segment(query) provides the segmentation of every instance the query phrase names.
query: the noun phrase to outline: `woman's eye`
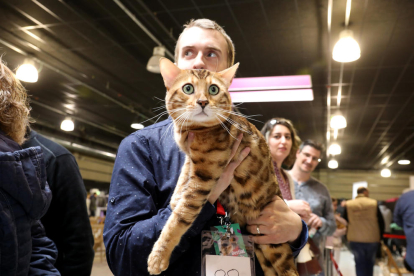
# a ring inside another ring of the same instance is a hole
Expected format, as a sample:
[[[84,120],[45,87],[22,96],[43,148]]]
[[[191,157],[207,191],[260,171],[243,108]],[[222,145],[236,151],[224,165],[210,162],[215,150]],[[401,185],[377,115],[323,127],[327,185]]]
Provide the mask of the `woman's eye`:
[[[185,51],[185,56],[191,56],[192,55],[192,51]]]
[[[189,95],[193,93],[194,92],[194,88],[191,84],[187,84],[183,86],[182,89],[184,93]]]
[[[289,136],[284,137],[288,140],[290,140],[292,138]]]
[[[209,88],[209,94],[213,95],[217,95],[219,91],[219,90],[218,86],[214,85],[211,85]]]

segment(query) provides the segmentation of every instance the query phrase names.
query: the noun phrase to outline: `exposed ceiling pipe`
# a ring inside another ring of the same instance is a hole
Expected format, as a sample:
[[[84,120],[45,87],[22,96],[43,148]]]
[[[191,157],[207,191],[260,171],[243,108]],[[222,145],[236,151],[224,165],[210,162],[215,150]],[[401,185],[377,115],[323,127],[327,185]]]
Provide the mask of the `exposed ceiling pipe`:
[[[40,106],[51,111],[59,114],[65,116],[69,116],[77,121],[87,124],[94,127],[105,131],[116,135],[123,138],[127,136],[129,133],[107,126],[102,126],[74,115],[68,114],[67,113],[56,108],[54,108],[46,104],[42,103],[39,102],[35,100],[31,100],[30,103]]]
[[[45,135],[41,133],[42,135],[43,136],[61,145],[70,150],[76,151],[94,156],[107,159],[114,161],[116,156],[116,154],[114,153],[100,150],[91,148],[86,146],[68,141]]]
[[[139,21],[135,15],[120,1],[118,0],[114,0],[114,1],[130,18],[133,21],[153,40],[158,46],[163,46],[163,44],[147,29],[141,21]],[[174,55],[167,49],[165,49],[166,54],[171,58],[174,59]]]
[[[64,76],[70,80],[75,82],[88,88],[95,93],[114,103],[131,112],[139,116],[144,119],[148,119],[148,117],[134,109],[134,108],[123,103],[115,99],[103,92],[96,88],[91,86],[77,78],[76,78],[69,74],[42,60],[37,57],[32,57],[40,63],[41,63],[46,67],[59,74]],[[17,40],[22,44],[35,50],[40,53],[47,55],[61,63],[63,62],[51,55],[32,44],[16,36],[13,37]],[[25,56],[29,56],[30,54],[13,44],[7,41],[0,38],[0,43],[17,52]],[[76,70],[75,68],[69,68],[72,70]],[[115,93],[119,93],[117,91],[113,90]],[[63,65],[67,66],[64,62]]]

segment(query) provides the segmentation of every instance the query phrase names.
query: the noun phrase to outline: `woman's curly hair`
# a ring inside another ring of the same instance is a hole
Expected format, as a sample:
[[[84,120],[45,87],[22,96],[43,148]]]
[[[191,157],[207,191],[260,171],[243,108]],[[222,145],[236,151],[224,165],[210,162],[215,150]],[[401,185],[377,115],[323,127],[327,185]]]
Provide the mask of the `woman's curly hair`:
[[[13,139],[15,141],[20,144],[24,143],[26,129],[29,125],[30,117],[29,115],[30,111],[30,107],[28,102],[26,90],[10,69],[5,65],[0,56],[0,129]]]

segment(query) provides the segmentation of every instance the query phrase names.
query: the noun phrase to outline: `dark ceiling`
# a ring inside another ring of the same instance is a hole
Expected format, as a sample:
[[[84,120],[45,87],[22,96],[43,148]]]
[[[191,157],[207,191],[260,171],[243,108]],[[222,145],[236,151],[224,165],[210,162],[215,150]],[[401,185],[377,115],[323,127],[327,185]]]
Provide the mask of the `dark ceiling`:
[[[337,141],[342,147],[342,154],[337,157],[340,169],[379,169],[381,160],[388,155],[391,170],[414,170],[414,1],[369,0],[353,1],[349,25],[361,47],[361,58],[353,63],[343,64],[331,60],[331,49],[339,37],[339,32],[344,29],[346,0],[333,1],[331,32],[327,25],[328,0],[174,0],[89,0],[85,1],[57,0],[9,0],[0,2],[0,44],[4,59],[11,69],[16,69],[26,55],[33,55],[42,65],[38,83],[26,85],[32,98],[32,115],[37,122],[33,127],[48,135],[97,149],[114,152],[123,137],[134,131],[129,127],[133,120],[143,121],[160,114],[153,109],[162,105],[165,91],[161,75],[148,72],[145,68],[156,44],[138,25],[134,16],[172,53],[183,24],[192,18],[210,18],[222,25],[234,41],[236,48],[236,60],[242,64],[237,76],[245,77],[308,74],[312,75],[314,102],[244,103],[240,111],[248,115],[263,114],[258,120],[265,121],[274,116],[289,118],[293,121],[302,139],[312,138],[327,143],[326,138],[328,115],[340,111],[347,119],[348,127],[340,132]],[[60,123],[69,114],[75,119],[75,131],[67,134],[59,129]],[[410,159],[413,163],[407,167],[396,164],[400,158]],[[341,103],[337,104],[338,89],[341,89]],[[330,108],[326,105],[329,93],[331,95]],[[327,163],[325,159],[320,166],[325,168]],[[263,123],[255,123],[260,129]],[[154,119],[145,124],[153,123]]]

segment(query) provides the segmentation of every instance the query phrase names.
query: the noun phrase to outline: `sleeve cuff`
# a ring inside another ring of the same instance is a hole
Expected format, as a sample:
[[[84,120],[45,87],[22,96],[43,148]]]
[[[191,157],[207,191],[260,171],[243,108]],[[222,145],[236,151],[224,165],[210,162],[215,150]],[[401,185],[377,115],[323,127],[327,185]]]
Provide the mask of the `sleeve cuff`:
[[[302,219],[302,231],[300,235],[294,242],[290,243],[289,244],[291,248],[293,255],[295,258],[299,254],[301,249],[306,245],[308,238],[308,229],[306,224]]]
[[[322,221],[322,225],[319,230],[321,232],[322,232],[326,229],[327,225],[327,221],[326,218],[322,217],[320,217],[321,221]]]

